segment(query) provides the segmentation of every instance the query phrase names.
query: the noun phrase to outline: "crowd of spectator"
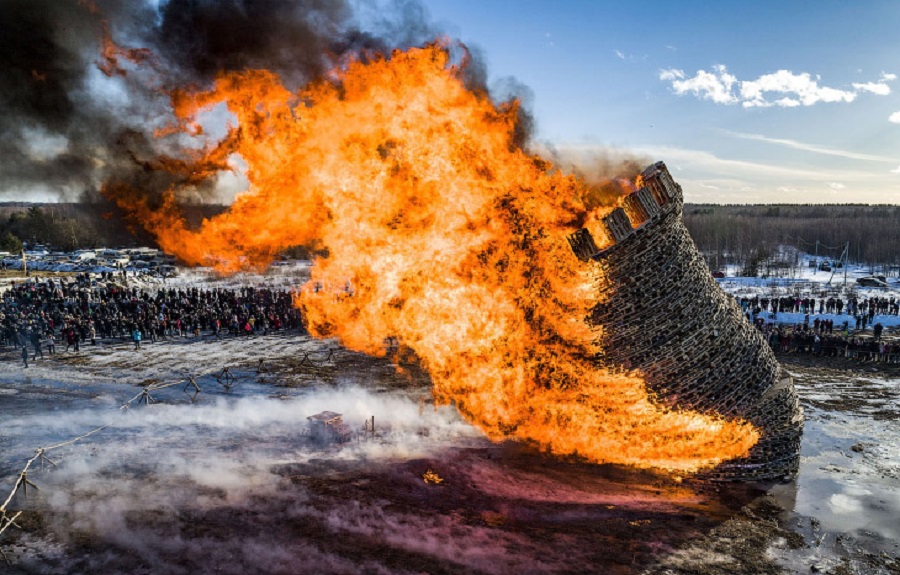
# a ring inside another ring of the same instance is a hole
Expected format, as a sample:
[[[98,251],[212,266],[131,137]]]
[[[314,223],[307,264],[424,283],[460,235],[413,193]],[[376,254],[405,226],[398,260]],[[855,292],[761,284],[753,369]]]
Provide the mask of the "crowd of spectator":
[[[885,339],[884,319],[878,316],[900,316],[900,298],[895,296],[862,298],[852,297],[844,299],[837,297],[803,297],[795,296],[773,297],[754,296],[736,298],[746,317],[760,330],[771,347],[778,353],[808,354],[826,357],[845,357],[853,360],[900,363],[900,343]],[[778,321],[778,314],[803,314],[803,321],[784,325]]]
[[[137,287],[124,287],[115,281],[113,274],[103,274],[99,281],[85,273],[74,277],[26,281],[14,284],[0,298],[0,343],[10,348],[19,348],[26,367],[30,350],[32,359],[57,352],[57,344],[78,353],[85,344],[96,345],[99,340],[128,339],[139,349],[141,341],[154,341],[180,337],[267,334],[271,331],[304,330],[303,319],[290,291],[250,287],[236,288],[162,288],[152,291]],[[766,298],[758,297],[738,299],[741,309],[763,334],[770,346],[778,353],[797,353],[895,363],[900,363],[900,343],[883,340],[883,324],[874,321],[876,315],[900,315],[900,298],[873,297],[867,300],[799,297]],[[764,318],[776,319],[782,313],[805,313],[805,322],[792,325],[780,325]],[[846,313],[848,318],[836,326],[833,318],[808,318],[815,313],[841,315]],[[868,325],[872,325],[872,338],[859,335]]]
[[[821,298],[792,296],[776,297],[771,298],[756,296],[751,298],[741,297],[738,301],[744,313],[753,318],[763,313],[771,313],[776,315],[780,313],[800,313],[810,315],[819,314],[842,315],[846,314],[857,330],[865,330],[868,325],[875,325],[875,315],[900,315],[900,299],[894,296],[863,298],[851,297],[846,300],[836,297]]]
[[[805,354],[826,357],[840,357],[862,362],[900,363],[900,341],[893,341],[883,338],[883,325],[876,323],[871,337],[851,330],[846,321],[835,330],[832,320],[816,321],[812,324],[778,325],[772,322],[765,322],[762,318],[758,318],[755,324],[773,350],[777,353]]]
[[[305,329],[303,319],[290,291],[251,287],[202,289],[197,287],[181,288],[160,288],[152,292],[138,287],[124,287],[105,275],[100,281],[91,278],[89,274],[80,274],[71,281],[67,278],[48,279],[44,281],[30,280],[12,285],[0,298],[0,342],[12,348],[21,348],[23,362],[27,365],[29,348],[33,360],[44,355],[45,350],[51,355],[64,344],[66,350],[78,351],[87,344],[96,345],[98,341],[120,338],[133,341],[137,350],[141,342],[181,337],[267,334],[272,331]]]

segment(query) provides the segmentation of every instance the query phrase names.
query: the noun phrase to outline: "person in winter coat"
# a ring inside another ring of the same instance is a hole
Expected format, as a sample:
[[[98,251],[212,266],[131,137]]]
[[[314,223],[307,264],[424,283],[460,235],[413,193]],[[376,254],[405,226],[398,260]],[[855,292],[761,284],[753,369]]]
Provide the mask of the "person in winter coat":
[[[33,360],[36,361],[38,355],[40,355],[41,359],[44,359],[41,342],[41,336],[40,332],[36,329],[32,329],[29,333],[29,337],[34,350]]]

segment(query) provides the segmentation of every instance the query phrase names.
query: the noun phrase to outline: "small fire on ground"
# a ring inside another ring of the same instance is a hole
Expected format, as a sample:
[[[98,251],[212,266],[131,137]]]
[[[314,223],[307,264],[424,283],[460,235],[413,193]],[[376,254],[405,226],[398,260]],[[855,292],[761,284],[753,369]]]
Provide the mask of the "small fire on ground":
[[[444,479],[438,475],[435,471],[430,468],[422,475],[423,479],[426,484],[439,484],[443,483]]]

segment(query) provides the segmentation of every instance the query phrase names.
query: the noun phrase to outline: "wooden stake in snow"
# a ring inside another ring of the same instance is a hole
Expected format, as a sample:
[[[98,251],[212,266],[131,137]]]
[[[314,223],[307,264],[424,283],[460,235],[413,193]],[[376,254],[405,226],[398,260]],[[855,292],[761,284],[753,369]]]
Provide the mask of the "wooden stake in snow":
[[[196,382],[193,376],[189,375],[183,388],[183,393],[187,394],[192,403],[194,402],[201,391],[199,386]],[[193,386],[194,390],[193,394],[189,394],[187,390],[189,386]]]
[[[28,478],[28,472],[36,462],[40,461],[42,470],[45,462],[51,466],[57,467],[56,463],[51,460],[46,456],[47,452],[76,443],[109,427],[109,423],[93,429],[81,435],[54,445],[38,448],[35,453],[25,464],[9,494],[0,506],[0,536],[11,527],[22,528],[15,522],[22,514],[21,510],[10,516],[7,511],[8,507],[20,490],[27,498],[27,487],[40,488]],[[189,375],[184,379],[164,384],[152,383],[146,386],[136,395],[120,406],[120,411],[127,411],[134,402],[150,404],[155,402],[150,392],[185,383],[182,390],[186,392],[188,386],[193,386],[195,391],[192,400],[198,395],[201,390],[194,377]],[[227,366],[217,378],[228,390],[236,379],[231,372]],[[0,555],[7,564],[11,565],[10,559],[0,546]]]
[[[230,390],[234,383],[236,378],[235,377],[230,370],[230,367],[226,366],[219,375],[216,379],[226,390]]]
[[[367,442],[369,435],[374,439],[375,435],[375,422],[374,415],[372,415],[371,418],[364,420],[363,433],[364,438]]]

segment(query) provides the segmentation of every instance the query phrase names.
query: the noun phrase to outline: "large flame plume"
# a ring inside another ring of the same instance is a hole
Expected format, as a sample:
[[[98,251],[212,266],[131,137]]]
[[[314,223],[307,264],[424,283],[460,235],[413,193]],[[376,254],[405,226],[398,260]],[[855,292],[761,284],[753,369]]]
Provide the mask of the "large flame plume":
[[[213,265],[223,271],[266,266],[285,246],[316,244],[323,252],[297,299],[315,336],[338,338],[346,347],[378,356],[386,353],[384,340],[395,337],[416,353],[433,378],[435,398],[454,405],[492,439],[515,438],[536,443],[556,454],[576,454],[590,460],[691,471],[746,454],[759,435],[749,423],[663,407],[651,401],[639,374],[614,374],[596,365],[593,333],[583,320],[597,303],[588,273],[567,246],[566,235],[604,215],[585,206],[586,184],[516,146],[517,103],[495,105],[486,94],[468,89],[463,77],[464,61],[454,61],[447,46],[438,44],[346,63],[327,77],[292,93],[272,71],[222,73],[209,91],[179,91],[172,96],[178,132],[200,136],[199,116],[224,102],[234,119],[226,137],[198,149],[187,159],[162,158],[156,166],[181,173],[185,188],[244,162],[249,189],[237,197],[230,210],[191,230],[179,213],[176,198],[183,188],[171,189],[162,205],[150,206],[124,184],[108,183],[105,191],[157,236],[161,247],[190,264]]]

